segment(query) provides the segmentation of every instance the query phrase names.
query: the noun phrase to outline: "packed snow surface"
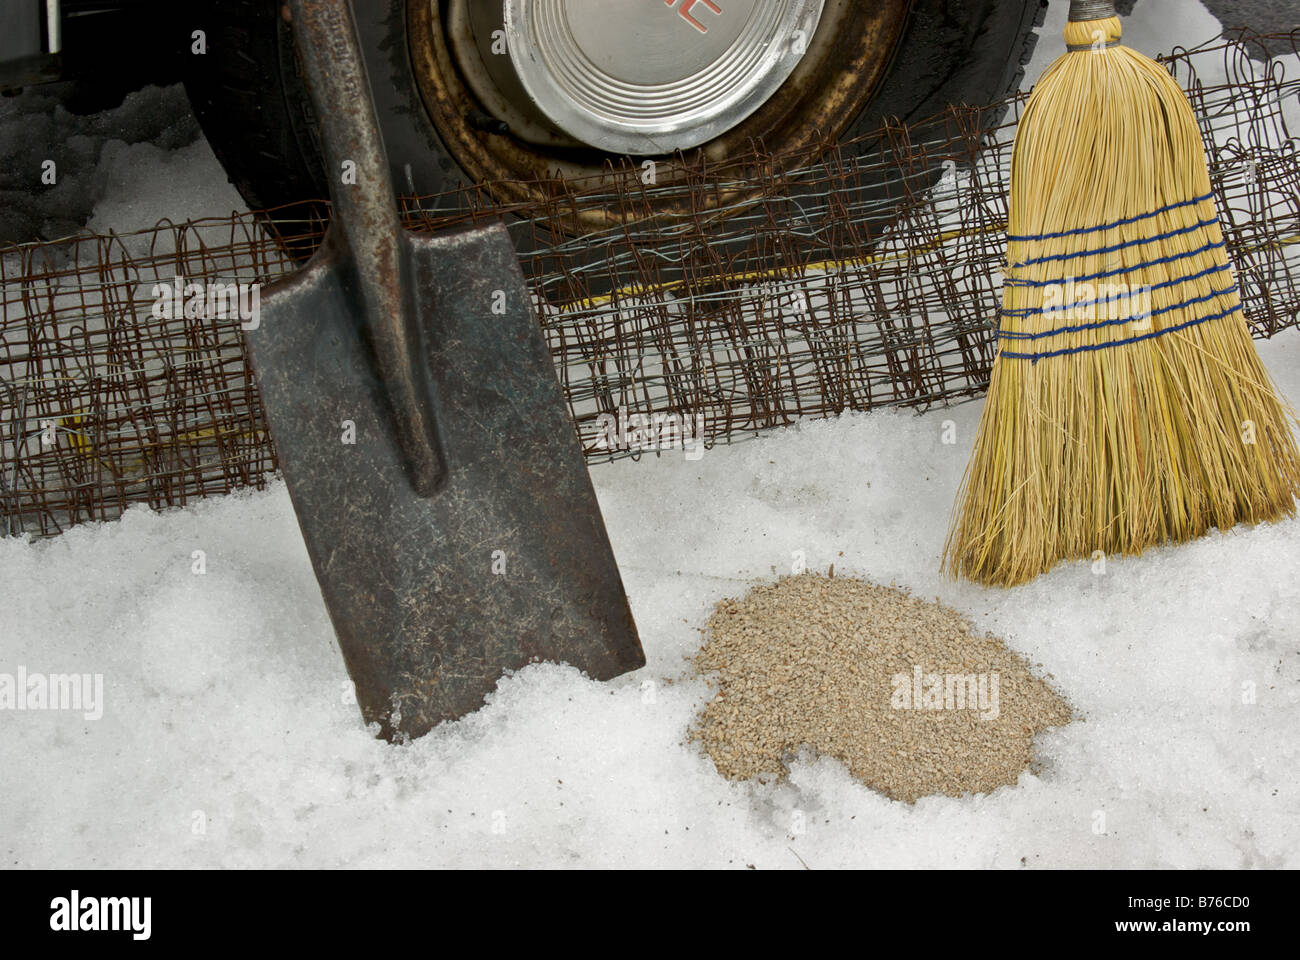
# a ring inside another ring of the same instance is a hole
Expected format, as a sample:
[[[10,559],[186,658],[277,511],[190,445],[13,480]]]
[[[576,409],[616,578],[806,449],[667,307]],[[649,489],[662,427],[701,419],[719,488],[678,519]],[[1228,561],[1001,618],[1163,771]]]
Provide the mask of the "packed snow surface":
[[[6,773],[0,827],[6,866],[362,865],[367,866],[813,866],[1300,866],[1300,577],[1300,521],[1236,530],[1133,558],[1066,565],[1020,589],[994,590],[942,581],[937,565],[954,492],[969,453],[982,402],[928,413],[881,412],[806,423],[688,461],[680,453],[595,467],[593,475],[649,659],[646,668],[608,683],[592,682],[568,666],[534,665],[502,681],[485,709],[402,747],[379,742],[362,725],[284,486],[159,513],[136,507],[117,522],[80,527],[49,541],[0,540],[0,671],[103,674],[103,718],[72,711],[1,711],[0,766]],[[837,761],[800,758],[785,784],[728,783],[685,734],[711,692],[685,662],[714,603],[793,567],[799,550],[809,566],[901,585],[966,612],[1049,674],[1085,720],[1039,737],[1044,770],[987,795],[896,803],[854,782]],[[1289,395],[1300,396],[1300,335],[1287,333],[1259,347]]]

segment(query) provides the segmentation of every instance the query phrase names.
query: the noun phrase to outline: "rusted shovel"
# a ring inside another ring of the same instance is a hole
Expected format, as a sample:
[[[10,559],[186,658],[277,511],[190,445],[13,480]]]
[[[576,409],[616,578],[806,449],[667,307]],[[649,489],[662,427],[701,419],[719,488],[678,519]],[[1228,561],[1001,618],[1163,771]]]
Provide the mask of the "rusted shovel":
[[[643,666],[644,657],[589,477],[510,240],[501,224],[442,235],[409,235],[402,228],[351,15],[345,0],[290,0],[293,31],[315,106],[332,184],[332,221],[323,246],[303,270],[264,291],[259,327],[246,336],[285,479],[365,720],[379,722],[384,738],[422,735],[435,724],[476,710],[504,672],[540,660],[569,663],[600,680]]]

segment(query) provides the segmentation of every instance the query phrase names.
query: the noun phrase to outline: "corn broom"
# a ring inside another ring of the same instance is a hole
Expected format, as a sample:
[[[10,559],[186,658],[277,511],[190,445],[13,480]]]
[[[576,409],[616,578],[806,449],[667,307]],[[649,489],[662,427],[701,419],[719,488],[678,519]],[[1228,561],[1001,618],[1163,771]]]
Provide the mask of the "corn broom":
[[[1295,414],[1279,396],[1253,346],[1218,219],[1198,127],[1191,106],[1173,78],[1154,61],[1120,44],[1121,26],[1112,2],[1073,0],[1066,32],[1067,51],[1040,78],[1022,114],[1013,152],[1005,281],[998,335],[1000,345],[974,447],[944,551],[944,570],[984,584],[1009,586],[1025,582],[1065,559],[1137,554],[1152,546],[1293,514],[1300,485],[1300,460],[1291,426]]]

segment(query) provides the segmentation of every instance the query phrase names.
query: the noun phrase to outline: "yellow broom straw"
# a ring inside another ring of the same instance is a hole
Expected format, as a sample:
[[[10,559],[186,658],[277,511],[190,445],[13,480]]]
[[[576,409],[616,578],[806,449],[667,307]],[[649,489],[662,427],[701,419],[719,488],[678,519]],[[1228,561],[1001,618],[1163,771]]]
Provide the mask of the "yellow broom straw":
[[[1164,68],[1119,43],[1122,28],[1111,1],[1073,0],[1066,32],[1067,52],[1045,72],[1028,101],[1015,139],[1010,190],[1006,278],[999,327],[999,354],[944,552],[945,571],[987,584],[1012,585],[1028,581],[1061,560],[1107,554],[1135,554],[1157,544],[1186,541],[1216,527],[1275,520],[1294,513],[1300,470],[1290,408],[1281,400],[1254,349],[1217,217],[1197,122],[1184,94]]]

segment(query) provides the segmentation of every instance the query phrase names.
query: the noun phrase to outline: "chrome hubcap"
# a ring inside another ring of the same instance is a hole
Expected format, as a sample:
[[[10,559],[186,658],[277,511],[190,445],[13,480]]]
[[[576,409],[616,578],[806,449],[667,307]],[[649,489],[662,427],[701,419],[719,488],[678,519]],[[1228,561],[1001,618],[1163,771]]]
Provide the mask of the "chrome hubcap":
[[[697,146],[727,131],[753,113],[781,86],[802,58],[820,19],[824,0],[503,0],[499,32],[476,22],[474,32],[479,54],[500,91],[520,90],[529,102],[512,104],[559,135],[613,153],[656,154]]]

